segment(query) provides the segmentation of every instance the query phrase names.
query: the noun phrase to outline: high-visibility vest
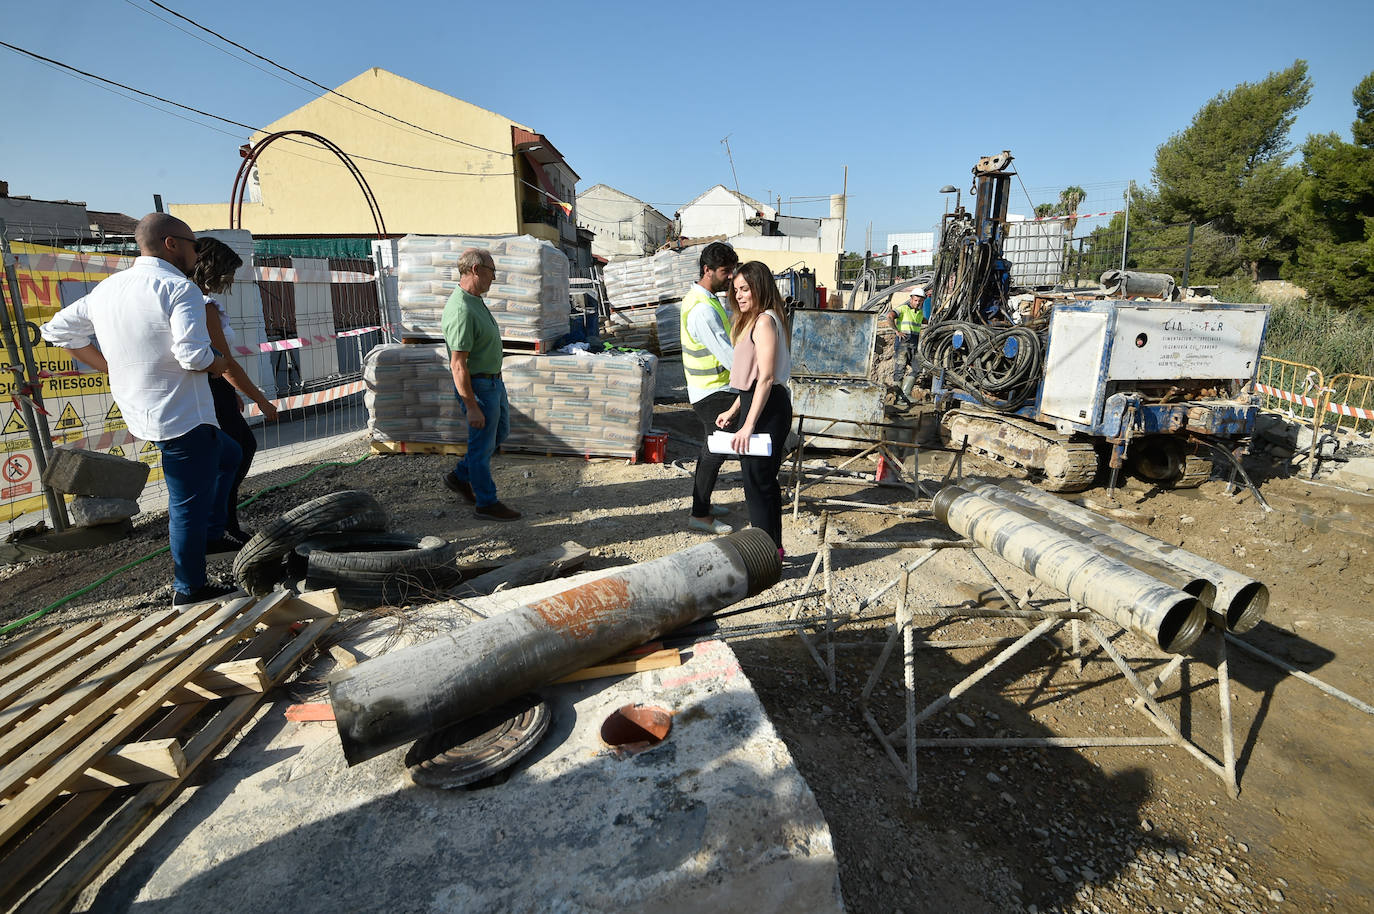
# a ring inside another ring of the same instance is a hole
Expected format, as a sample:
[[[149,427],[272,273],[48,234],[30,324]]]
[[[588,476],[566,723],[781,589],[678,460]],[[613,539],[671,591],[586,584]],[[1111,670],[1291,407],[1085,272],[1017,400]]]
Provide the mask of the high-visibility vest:
[[[695,306],[705,303],[714,308],[720,317],[727,337],[732,326],[726,310],[716,297],[695,284],[681,303],[680,332],[684,373],[688,387],[700,391],[709,391],[728,388],[729,372],[703,344],[693,337],[688,325],[688,315]]]
[[[923,315],[921,310],[911,306],[907,303],[899,306],[895,309],[896,325],[896,330],[901,333],[907,334],[919,332],[923,322]]]

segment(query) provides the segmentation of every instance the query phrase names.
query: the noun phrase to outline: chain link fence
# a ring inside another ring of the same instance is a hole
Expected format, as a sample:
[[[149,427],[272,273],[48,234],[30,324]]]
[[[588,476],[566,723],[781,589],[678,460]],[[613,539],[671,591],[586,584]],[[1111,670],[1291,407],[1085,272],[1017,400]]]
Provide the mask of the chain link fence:
[[[254,257],[254,242],[247,232],[205,232],[227,242],[245,260],[231,291],[217,298],[227,307],[235,359],[280,411],[276,422],[264,422],[256,405],[247,403],[244,412],[259,441],[254,473],[300,462],[331,442],[357,436],[367,425],[361,369],[369,349],[396,338],[394,281],[389,284],[386,251],[363,239],[356,256],[308,257],[279,253]],[[0,539],[42,523],[51,529],[60,525],[41,489],[39,450],[62,443],[144,462],[150,466],[149,482],[139,503],[146,512],[166,506],[157,445],[132,436],[110,394],[108,377],[44,342],[38,328],[62,308],[81,298],[105,278],[130,266],[138,252],[132,238],[77,230],[68,225],[24,226],[3,232],[6,262],[3,302],[6,343],[0,361]]]

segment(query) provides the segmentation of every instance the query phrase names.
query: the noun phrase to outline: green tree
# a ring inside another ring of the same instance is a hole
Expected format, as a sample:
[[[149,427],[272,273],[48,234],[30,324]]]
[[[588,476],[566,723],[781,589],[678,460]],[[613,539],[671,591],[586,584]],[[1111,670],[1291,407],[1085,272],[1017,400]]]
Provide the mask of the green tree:
[[[1086,197],[1086,192],[1079,186],[1071,185],[1060,192],[1058,203],[1055,206],[1055,214],[1070,217],[1065,220],[1069,240],[1071,243],[1077,222],[1078,207]]]
[[[1341,309],[1358,308],[1374,314],[1374,73],[1368,74],[1352,92],[1357,116],[1352,126],[1353,143],[1347,143],[1334,133],[1310,136],[1304,145],[1300,182],[1290,199],[1288,207],[1300,244],[1285,275],[1308,290],[1309,294]]]
[[[1294,245],[1284,201],[1294,191],[1301,177],[1297,169],[1285,163],[1292,150],[1287,137],[1298,112],[1307,102],[1312,88],[1305,61],[1298,60],[1288,69],[1273,73],[1257,83],[1242,83],[1210,100],[1195,115],[1190,126],[1158,147],[1153,175],[1156,191],[1149,215],[1163,222],[1210,223],[1220,233],[1238,236],[1241,255],[1249,262],[1252,278],[1257,278],[1260,264],[1284,261]]]

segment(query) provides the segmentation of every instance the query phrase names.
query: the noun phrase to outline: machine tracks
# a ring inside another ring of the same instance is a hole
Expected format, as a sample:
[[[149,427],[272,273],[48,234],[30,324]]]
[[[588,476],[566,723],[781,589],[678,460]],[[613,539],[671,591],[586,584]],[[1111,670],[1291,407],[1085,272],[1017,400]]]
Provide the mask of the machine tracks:
[[[941,423],[942,434],[949,446],[958,447],[966,439],[971,450],[1028,470],[1044,479],[1039,485],[1050,491],[1073,492],[1089,488],[1097,476],[1100,460],[1096,446],[1086,437],[1060,434],[1053,429],[1016,417],[980,410],[961,408],[945,414]]]

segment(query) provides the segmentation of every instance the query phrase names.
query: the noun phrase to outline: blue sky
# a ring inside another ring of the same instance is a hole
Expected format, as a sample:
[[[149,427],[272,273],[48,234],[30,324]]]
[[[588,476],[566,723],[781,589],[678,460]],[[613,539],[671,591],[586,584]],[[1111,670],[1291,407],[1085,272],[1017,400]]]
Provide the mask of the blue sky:
[[[668,214],[715,183],[734,184],[721,139],[728,136],[741,191],[752,196],[811,197],[839,192],[848,165],[849,248],[862,249],[869,224],[878,248],[887,232],[929,230],[944,207],[941,185],[966,186],[978,156],[1010,148],[1031,201],[1017,184],[1011,209],[1024,212],[1070,183],[1088,189],[1085,211],[1118,209],[1127,181],[1148,182],[1155,149],[1216,93],[1306,59],[1315,88],[1292,133],[1295,146],[1309,133],[1335,131],[1349,138],[1352,87],[1374,68],[1374,2],[1031,3],[997,6],[915,3],[871,4],[430,3],[163,0],[166,5],[329,87],[376,65],[529,125],[552,139],[582,178],[579,189],[606,182],[654,204]],[[142,215],[158,192],[166,202],[226,202],[247,131],[161,113],[0,47],[6,114],[0,134],[0,174],[15,195],[84,201],[92,208]],[[7,13],[2,40],[108,78],[244,123],[270,123],[319,94],[288,75],[223,54],[220,43],[141,0],[73,0]],[[824,215],[822,203],[784,205],[796,215]]]

